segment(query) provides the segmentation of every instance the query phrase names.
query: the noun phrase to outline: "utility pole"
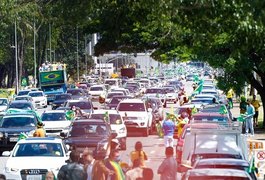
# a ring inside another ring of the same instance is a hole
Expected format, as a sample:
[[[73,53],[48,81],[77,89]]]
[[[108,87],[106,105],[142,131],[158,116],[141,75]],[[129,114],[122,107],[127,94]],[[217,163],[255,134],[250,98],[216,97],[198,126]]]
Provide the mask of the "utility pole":
[[[52,63],[52,55],[51,54],[52,54],[51,50],[52,52],[51,45],[51,25],[49,22],[49,41],[50,45],[49,43],[50,48],[50,63]]]
[[[34,48],[33,46],[34,50],[34,86],[35,88],[37,83],[36,70],[36,32],[35,21],[35,17],[34,19],[34,28],[33,26],[34,30]]]
[[[79,82],[79,62],[78,57],[79,59],[78,53],[79,49],[78,48],[78,41],[79,43],[78,36],[78,28],[77,26],[76,35],[76,43],[77,41],[76,49],[77,47],[76,52],[77,50],[76,54],[77,68],[77,79]]]
[[[17,40],[17,23],[15,19],[15,59],[16,63],[15,61],[16,69],[16,93],[18,93],[19,89],[19,82],[18,67],[18,51],[17,47],[18,49]]]

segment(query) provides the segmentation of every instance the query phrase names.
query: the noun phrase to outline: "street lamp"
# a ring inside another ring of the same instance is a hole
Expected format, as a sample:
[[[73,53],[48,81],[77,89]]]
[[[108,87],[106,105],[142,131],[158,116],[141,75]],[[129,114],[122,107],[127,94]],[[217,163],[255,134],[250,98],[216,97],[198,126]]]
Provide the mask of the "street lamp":
[[[18,93],[19,89],[19,82],[18,67],[18,57],[17,42],[17,23],[15,19],[15,31],[14,29],[15,37],[15,46],[12,46],[10,47],[15,49],[15,64],[16,78],[16,93]]]

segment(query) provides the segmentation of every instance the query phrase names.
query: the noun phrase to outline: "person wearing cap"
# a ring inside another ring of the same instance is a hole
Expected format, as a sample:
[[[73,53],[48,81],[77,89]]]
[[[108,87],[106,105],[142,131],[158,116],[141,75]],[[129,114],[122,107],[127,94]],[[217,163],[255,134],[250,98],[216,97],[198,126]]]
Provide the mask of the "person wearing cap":
[[[38,122],[37,124],[37,128],[34,133],[33,136],[36,137],[45,137],[46,135],[46,133],[44,129],[44,124],[42,122]]]
[[[87,175],[87,180],[92,180],[92,171],[95,160],[93,156],[93,151],[92,151],[87,148],[85,148],[82,155],[84,165],[84,169]]]

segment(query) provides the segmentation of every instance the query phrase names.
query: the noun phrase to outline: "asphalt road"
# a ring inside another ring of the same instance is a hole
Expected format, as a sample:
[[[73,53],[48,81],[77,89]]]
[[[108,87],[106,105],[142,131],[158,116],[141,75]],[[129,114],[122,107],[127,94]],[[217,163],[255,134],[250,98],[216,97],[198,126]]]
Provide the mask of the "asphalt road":
[[[122,151],[120,152],[122,161],[127,163],[131,165],[131,163],[129,157],[129,153],[134,150],[134,146],[136,142],[140,140],[142,142],[144,151],[147,153],[148,159],[146,163],[146,166],[153,169],[154,173],[154,180],[155,180],[159,179],[159,175],[157,175],[157,170],[159,166],[165,157],[165,152],[164,154],[165,148],[163,143],[163,139],[154,134],[155,135],[150,135],[147,137],[141,137],[140,135],[134,134],[130,134],[128,138],[127,139],[127,149],[126,151]],[[6,160],[7,162],[7,157],[0,157],[0,173],[2,172],[5,166]],[[170,111],[172,107],[175,108],[180,105],[178,104],[168,103],[166,110],[165,108],[166,113]],[[186,90],[188,94],[192,91],[191,85],[191,81],[186,84]],[[39,114],[40,114],[46,110],[50,110],[52,106],[48,106],[47,108],[38,110]],[[101,107],[101,105],[97,102],[93,102],[94,106],[97,107]]]

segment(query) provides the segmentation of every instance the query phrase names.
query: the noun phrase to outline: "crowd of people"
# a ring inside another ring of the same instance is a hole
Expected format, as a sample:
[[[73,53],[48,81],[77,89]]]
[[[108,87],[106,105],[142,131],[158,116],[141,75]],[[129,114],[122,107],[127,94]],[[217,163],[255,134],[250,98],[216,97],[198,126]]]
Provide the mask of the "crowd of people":
[[[57,64],[53,64],[47,61],[46,62],[42,64],[39,68],[39,72],[48,71],[62,70],[65,69],[65,64],[64,64],[60,62],[55,63]]]

